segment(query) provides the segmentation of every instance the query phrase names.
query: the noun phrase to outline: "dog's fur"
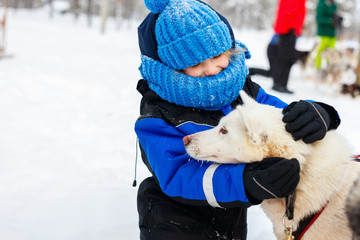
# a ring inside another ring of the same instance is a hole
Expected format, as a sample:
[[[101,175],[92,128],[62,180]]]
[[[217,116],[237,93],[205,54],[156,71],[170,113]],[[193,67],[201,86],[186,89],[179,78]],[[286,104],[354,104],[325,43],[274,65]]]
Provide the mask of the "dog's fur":
[[[354,98],[360,96],[360,57],[355,71],[356,75],[356,79],[355,83],[351,84],[346,84],[344,83],[342,87],[342,93],[345,94],[349,94]]]
[[[351,227],[354,233],[354,237],[356,240],[360,240],[360,189],[360,177],[359,177],[353,186],[348,197],[346,207],[346,212],[350,223],[350,227]]]
[[[302,77],[306,79],[311,75],[313,75],[314,71],[313,61],[314,61],[310,56],[311,52],[309,51],[298,51],[297,49],[296,53],[297,55],[297,59],[295,63],[299,65],[301,69],[302,73]],[[270,69],[266,69],[260,68],[250,67],[249,70],[249,75],[251,76],[256,75],[260,75],[266,77],[271,77],[271,73]]]
[[[344,209],[347,195],[353,183],[360,171],[360,164],[351,161],[351,149],[344,138],[335,131],[329,131],[323,140],[310,144],[305,144],[302,140],[294,141],[291,135],[285,130],[285,126],[282,120],[282,110],[268,105],[259,104],[241,91],[241,96],[245,105],[239,106],[220,121],[219,125],[209,130],[186,136],[184,140],[186,151],[195,159],[211,161],[222,163],[249,163],[259,161],[265,158],[277,156],[289,159],[296,158],[301,164],[300,181],[296,189],[296,197],[294,213],[295,230],[302,218],[318,211],[328,202],[326,207],[320,216],[302,238],[304,240],[324,239],[347,240],[353,238]],[[263,200],[262,208],[273,223],[274,233],[278,239],[285,239],[282,219],[285,212],[285,198],[280,199]],[[290,222],[286,221],[286,226],[291,226]]]
[[[322,61],[325,61],[326,64],[326,68],[322,71],[324,71],[323,81],[327,81],[331,83],[339,83],[341,82],[342,74],[349,70],[355,71],[354,70],[355,66],[353,57],[351,57],[351,52],[347,50],[341,51],[337,49],[331,48],[329,48],[324,50],[321,54]],[[330,77],[329,80],[325,78]]]
[[[359,95],[360,97],[360,85],[355,84],[347,85],[348,84],[343,84],[342,87],[341,93],[345,95],[347,95],[347,94],[354,98],[358,97]]]
[[[324,50],[321,54],[322,62],[325,62],[325,67],[321,69],[320,74],[317,79],[317,83],[326,85],[328,94],[333,88],[332,92],[336,95],[341,92],[342,88],[342,83],[347,82],[351,79],[354,80],[356,76],[355,71],[355,67],[354,58],[356,58],[355,54],[352,54],[350,50],[346,49],[342,50],[331,48],[329,48]]]
[[[315,57],[318,44],[314,44],[310,51],[298,51],[298,59],[296,62],[296,64],[300,67],[301,73],[301,78],[304,80],[313,80],[316,73],[315,64]]]

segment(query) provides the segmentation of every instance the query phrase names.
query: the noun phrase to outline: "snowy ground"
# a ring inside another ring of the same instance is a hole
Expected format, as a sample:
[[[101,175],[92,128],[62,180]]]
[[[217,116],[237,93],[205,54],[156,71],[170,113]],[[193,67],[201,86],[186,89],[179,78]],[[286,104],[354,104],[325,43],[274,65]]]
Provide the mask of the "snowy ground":
[[[10,11],[8,16],[7,51],[13,58],[0,60],[0,240],[120,240],[138,239],[136,200],[136,188],[131,187],[134,175],[135,145],[134,122],[138,115],[139,95],[135,89],[138,78],[139,54],[137,44],[136,29],[124,27],[116,30],[113,23],[109,20],[107,35],[99,35],[100,24],[95,20],[93,28],[87,28],[84,18],[77,22],[70,17],[55,15],[55,19],[49,20],[46,11]],[[293,96],[277,95],[287,102],[300,99],[312,99],[329,103],[339,110],[342,120],[339,131],[345,135],[354,147],[354,153],[360,151],[359,121],[360,117],[360,100],[342,96],[337,97],[325,96],[310,82],[301,82],[299,69],[295,66],[292,72],[289,88],[297,92]],[[265,49],[271,32],[240,31],[236,33],[237,38],[247,44],[253,55],[249,65],[266,66]],[[258,206],[249,209],[249,240],[273,240],[271,224]],[[137,182],[150,175],[139,159]],[[271,93],[271,81],[257,76],[255,80]]]

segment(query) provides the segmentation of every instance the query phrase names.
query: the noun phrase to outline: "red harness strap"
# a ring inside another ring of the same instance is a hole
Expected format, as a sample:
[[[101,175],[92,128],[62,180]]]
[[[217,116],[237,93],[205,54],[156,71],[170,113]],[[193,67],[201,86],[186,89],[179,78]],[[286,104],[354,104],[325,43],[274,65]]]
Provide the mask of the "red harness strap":
[[[301,240],[301,239],[306,232],[317,219],[321,214],[327,205],[329,203],[326,203],[321,210],[316,213],[315,215],[307,217],[300,222],[299,227],[294,233],[295,239],[297,240]],[[354,155],[354,160],[360,162],[360,155],[358,154],[356,155]],[[300,231],[300,235],[299,233]]]
[[[307,225],[304,230],[303,230],[299,236],[298,240],[300,240],[306,232],[317,219],[321,214],[327,205],[327,204],[317,213],[316,214]]]
[[[320,211],[316,213],[314,217],[313,217],[309,223],[301,233],[298,239],[299,240],[303,237],[306,232],[316,220],[324,210],[327,205],[327,202]]]

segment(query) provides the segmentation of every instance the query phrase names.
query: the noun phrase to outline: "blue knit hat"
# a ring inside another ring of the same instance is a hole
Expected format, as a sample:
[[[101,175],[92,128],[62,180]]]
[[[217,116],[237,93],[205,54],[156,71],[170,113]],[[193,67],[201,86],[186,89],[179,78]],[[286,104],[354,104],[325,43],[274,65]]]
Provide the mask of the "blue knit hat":
[[[177,70],[184,69],[191,66],[218,55],[230,49],[233,45],[233,41],[229,29],[226,24],[222,21],[217,13],[207,5],[197,0],[144,0],[147,8],[152,12],[159,15],[156,21],[155,30],[158,52],[161,61],[171,68]]]

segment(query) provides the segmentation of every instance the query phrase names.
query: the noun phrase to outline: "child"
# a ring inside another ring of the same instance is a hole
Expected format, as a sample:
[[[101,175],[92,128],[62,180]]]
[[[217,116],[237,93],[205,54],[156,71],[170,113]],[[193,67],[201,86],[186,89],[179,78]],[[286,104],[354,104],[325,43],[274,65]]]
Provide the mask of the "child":
[[[235,40],[232,30],[226,19],[206,4],[197,0],[145,0],[145,5],[152,11],[138,28],[141,62],[140,70],[143,79],[138,82],[137,90],[143,95],[140,106],[141,115],[136,122],[135,130],[139,139],[143,161],[153,175],[141,183],[138,192],[138,203],[140,239],[168,240],[185,239],[246,239],[247,229],[246,217],[247,207],[260,203],[264,199],[285,197],[294,190],[299,180],[299,164],[296,159],[270,158],[251,164],[227,164],[223,165],[191,159],[184,149],[183,137],[216,126],[221,118],[242,102],[238,92],[243,89],[258,102],[284,108],[286,125],[287,130],[293,134],[294,139],[312,142],[323,138],[327,130],[335,128],[339,125],[340,121],[335,110],[328,105],[303,101],[293,103],[288,106],[276,97],[269,95],[247,76],[248,71],[244,61],[251,56],[243,44]]]

